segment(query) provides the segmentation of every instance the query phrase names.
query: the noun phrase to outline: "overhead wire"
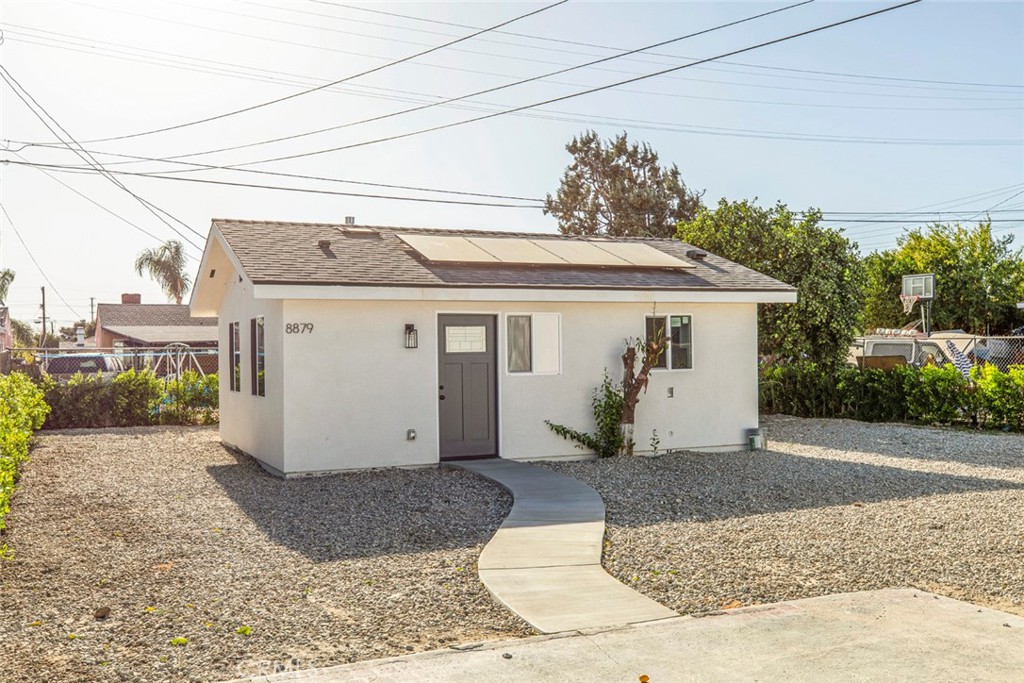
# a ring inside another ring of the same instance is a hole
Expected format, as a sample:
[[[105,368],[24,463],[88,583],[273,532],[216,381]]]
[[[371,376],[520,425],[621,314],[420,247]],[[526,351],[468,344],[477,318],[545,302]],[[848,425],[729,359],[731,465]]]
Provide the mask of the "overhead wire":
[[[214,185],[327,195],[426,203],[503,208],[528,209],[541,209],[541,205],[516,204],[416,197],[347,192],[309,188],[243,183],[219,180],[154,174],[115,170],[108,170],[107,173],[118,175]],[[18,161],[6,159],[0,162],[20,166],[43,168],[72,173],[85,173],[96,172],[80,166],[74,166]]]
[[[733,65],[766,70],[847,77],[874,80],[888,80],[905,83],[924,83],[981,87],[1018,88],[1024,89],[1024,84],[1007,84],[936,80],[859,74],[783,67],[722,60],[718,64]],[[376,8],[322,0],[308,0],[309,2],[363,12],[394,17],[421,22],[467,29],[477,28],[470,25],[387,11]],[[526,38],[534,40],[608,50],[619,50],[623,48],[599,44],[510,31],[498,30],[493,33]],[[675,59],[692,59],[678,55],[651,52],[649,55]],[[246,2],[243,4],[267,6],[257,2]],[[291,8],[279,8],[294,12],[305,12]],[[333,16],[320,13],[308,13],[318,16]],[[407,28],[398,26],[392,28]]]
[[[74,138],[51,114],[18,82],[6,67],[0,64],[0,76],[12,90],[15,94],[59,141],[103,175],[114,184],[131,196],[186,242],[202,252],[202,249],[160,215],[161,213],[171,218],[201,238],[204,236],[185,223],[141,197],[108,173],[103,168]],[[55,125],[73,143],[79,147],[77,149],[61,137],[60,133],[53,129]],[[47,119],[53,123],[52,127]]]
[[[794,9],[813,3],[816,0],[802,0],[799,2],[705,29],[689,33],[617,54],[604,57],[558,70],[479,90],[466,94],[420,105],[355,121],[269,139],[165,157],[165,160],[182,159],[244,149],[298,139],[310,136],[384,120],[466,100],[472,98],[508,89],[615,60],[650,49],[679,42],[716,31],[721,30]]]
[[[49,278],[28,246],[3,203],[0,203],[0,210],[7,219],[8,223],[14,232],[19,241],[32,262],[36,267],[42,277],[47,284],[56,295],[72,313],[79,317],[84,319],[67,301]]]
[[[556,2],[520,15],[483,29],[479,29],[470,34],[418,52],[328,83],[252,105],[211,116],[151,130],[87,141],[88,144],[136,138],[202,124],[257,110],[319,91],[331,86],[348,82],[416,59],[471,39],[488,32],[549,10],[564,4],[570,0],[556,0]],[[121,12],[125,11],[103,8]]]
[[[729,56],[741,54],[834,28],[918,4],[922,0],[910,0],[905,2],[851,17],[767,41],[725,52],[712,57],[612,83],[533,103],[510,108],[469,119],[452,122],[408,132],[321,150],[287,155],[247,162],[245,165],[268,163],[312,156],[372,145],[452,128],[571,99],[682,70]]]

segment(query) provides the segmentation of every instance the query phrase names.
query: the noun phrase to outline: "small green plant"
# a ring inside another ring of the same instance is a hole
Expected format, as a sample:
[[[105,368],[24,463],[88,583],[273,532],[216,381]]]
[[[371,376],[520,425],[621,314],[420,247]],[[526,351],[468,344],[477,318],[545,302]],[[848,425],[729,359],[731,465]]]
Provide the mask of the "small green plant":
[[[186,637],[176,637],[170,640],[170,645],[178,647],[187,645],[189,641]]]
[[[660,438],[657,433],[657,429],[653,429],[651,438],[650,443],[651,450],[654,455],[659,454]]]
[[[623,406],[623,395],[620,387],[613,383],[606,370],[602,385],[594,390],[592,397],[592,409],[597,429],[593,435],[561,425],[557,425],[547,420],[545,422],[553,432],[565,439],[575,442],[576,448],[592,450],[603,458],[617,455],[623,444],[623,436],[620,428]]]
[[[246,625],[243,625],[235,629],[236,634],[248,637],[252,634],[252,630],[250,626]]]

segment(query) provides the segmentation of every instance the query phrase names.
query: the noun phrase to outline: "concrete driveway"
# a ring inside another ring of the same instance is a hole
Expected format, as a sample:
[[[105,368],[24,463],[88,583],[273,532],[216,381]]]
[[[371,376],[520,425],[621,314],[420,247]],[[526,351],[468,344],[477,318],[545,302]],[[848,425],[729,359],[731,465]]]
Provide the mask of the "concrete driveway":
[[[416,683],[442,681],[449,683],[621,683],[638,682],[646,675],[651,683],[675,683],[694,681],[933,681],[1019,681],[1024,667],[1024,618],[912,589],[889,589],[827,596],[728,611],[700,618],[682,617],[625,628],[497,642],[317,670],[288,672],[246,679],[250,683],[297,681],[304,683]]]

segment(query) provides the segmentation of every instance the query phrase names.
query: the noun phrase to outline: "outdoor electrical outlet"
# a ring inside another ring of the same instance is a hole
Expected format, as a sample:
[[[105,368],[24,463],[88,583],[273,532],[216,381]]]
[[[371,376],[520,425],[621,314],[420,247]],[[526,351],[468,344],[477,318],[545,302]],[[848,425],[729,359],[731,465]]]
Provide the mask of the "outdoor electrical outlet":
[[[407,440],[411,441],[416,439],[416,430],[414,429],[410,429],[408,430],[407,431]]]

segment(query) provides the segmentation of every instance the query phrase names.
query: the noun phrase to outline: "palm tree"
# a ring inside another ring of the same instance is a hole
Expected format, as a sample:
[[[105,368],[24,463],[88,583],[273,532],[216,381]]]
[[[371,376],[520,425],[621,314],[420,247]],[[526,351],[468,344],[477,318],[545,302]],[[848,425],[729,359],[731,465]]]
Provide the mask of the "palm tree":
[[[0,304],[3,304],[6,300],[10,287],[15,277],[15,272],[10,269],[0,270]]]
[[[135,269],[140,276],[146,271],[152,279],[159,283],[163,291],[169,299],[174,299],[177,304],[181,304],[183,298],[189,290],[191,282],[190,278],[185,271],[186,265],[186,257],[183,244],[176,240],[169,240],[157,249],[146,249],[139,253],[135,262]]]

